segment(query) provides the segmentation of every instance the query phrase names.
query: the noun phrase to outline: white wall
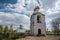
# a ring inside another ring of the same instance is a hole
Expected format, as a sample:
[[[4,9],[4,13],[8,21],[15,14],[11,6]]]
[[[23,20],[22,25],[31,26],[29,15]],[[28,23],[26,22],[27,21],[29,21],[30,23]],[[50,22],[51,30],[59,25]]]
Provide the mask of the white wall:
[[[38,29],[41,29],[41,33],[45,35],[46,35],[46,27],[45,20],[45,16],[44,16],[39,13],[37,13],[37,14],[32,16],[31,19],[31,27],[30,25],[31,30],[30,28],[31,32],[30,33],[34,35],[38,35]],[[42,23],[37,23],[37,15],[40,15],[41,17],[41,19]],[[33,22],[35,23],[32,23]]]

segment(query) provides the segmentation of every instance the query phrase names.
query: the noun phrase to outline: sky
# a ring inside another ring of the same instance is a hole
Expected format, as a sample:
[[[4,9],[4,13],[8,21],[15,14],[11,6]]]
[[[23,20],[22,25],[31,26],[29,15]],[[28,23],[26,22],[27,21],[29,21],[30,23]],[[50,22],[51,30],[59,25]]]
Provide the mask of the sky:
[[[57,18],[59,18],[60,16],[60,0],[0,0],[0,24],[4,26],[6,25],[10,25],[13,24],[14,25],[14,29],[17,29],[18,28],[20,24],[24,26],[25,29],[29,29],[30,27],[30,18],[33,13],[33,9],[36,8],[34,7],[38,5],[40,8],[40,10],[39,11],[44,14],[45,14],[45,18],[46,26],[49,30],[51,29],[51,25],[50,24],[52,19]]]

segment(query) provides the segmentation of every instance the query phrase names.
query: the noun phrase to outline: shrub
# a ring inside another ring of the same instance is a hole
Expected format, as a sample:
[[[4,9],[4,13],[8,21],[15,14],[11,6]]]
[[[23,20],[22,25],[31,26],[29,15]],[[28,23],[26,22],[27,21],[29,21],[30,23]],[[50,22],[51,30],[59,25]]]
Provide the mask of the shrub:
[[[1,34],[0,36],[0,40],[3,40],[3,38]]]
[[[24,33],[16,33],[12,39],[14,40],[20,38],[24,38],[25,37]]]

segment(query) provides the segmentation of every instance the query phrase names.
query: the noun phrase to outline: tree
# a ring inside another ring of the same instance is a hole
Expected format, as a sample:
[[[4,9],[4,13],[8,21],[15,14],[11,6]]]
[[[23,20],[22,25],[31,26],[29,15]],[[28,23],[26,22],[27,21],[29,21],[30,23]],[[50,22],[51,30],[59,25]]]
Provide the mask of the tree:
[[[9,35],[11,36],[8,37],[12,38],[15,34],[15,33],[13,29],[13,24],[11,24],[10,27],[9,31],[10,31]]]
[[[4,29],[5,34],[6,33],[9,32],[8,26],[6,25]]]
[[[27,30],[25,31],[29,33],[30,31],[31,30]]]
[[[59,24],[56,19],[53,19],[52,22],[52,26],[54,30],[52,30],[55,34],[59,34]]]
[[[0,25],[0,40],[3,40],[2,31],[3,33],[3,27],[4,26]]]
[[[3,30],[3,26],[1,24],[0,26],[0,32],[4,31]]]
[[[10,32],[14,31],[13,30],[13,24],[11,24],[10,27]]]

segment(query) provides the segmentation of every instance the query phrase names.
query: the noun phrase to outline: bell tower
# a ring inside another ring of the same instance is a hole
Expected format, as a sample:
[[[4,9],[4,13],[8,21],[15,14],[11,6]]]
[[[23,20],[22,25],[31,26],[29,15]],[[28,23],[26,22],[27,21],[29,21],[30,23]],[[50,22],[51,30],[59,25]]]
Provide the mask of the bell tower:
[[[40,10],[39,6],[36,6],[32,15],[31,14],[30,23],[30,34],[33,35],[46,35],[46,30],[45,19],[45,15],[39,12],[39,8]]]

